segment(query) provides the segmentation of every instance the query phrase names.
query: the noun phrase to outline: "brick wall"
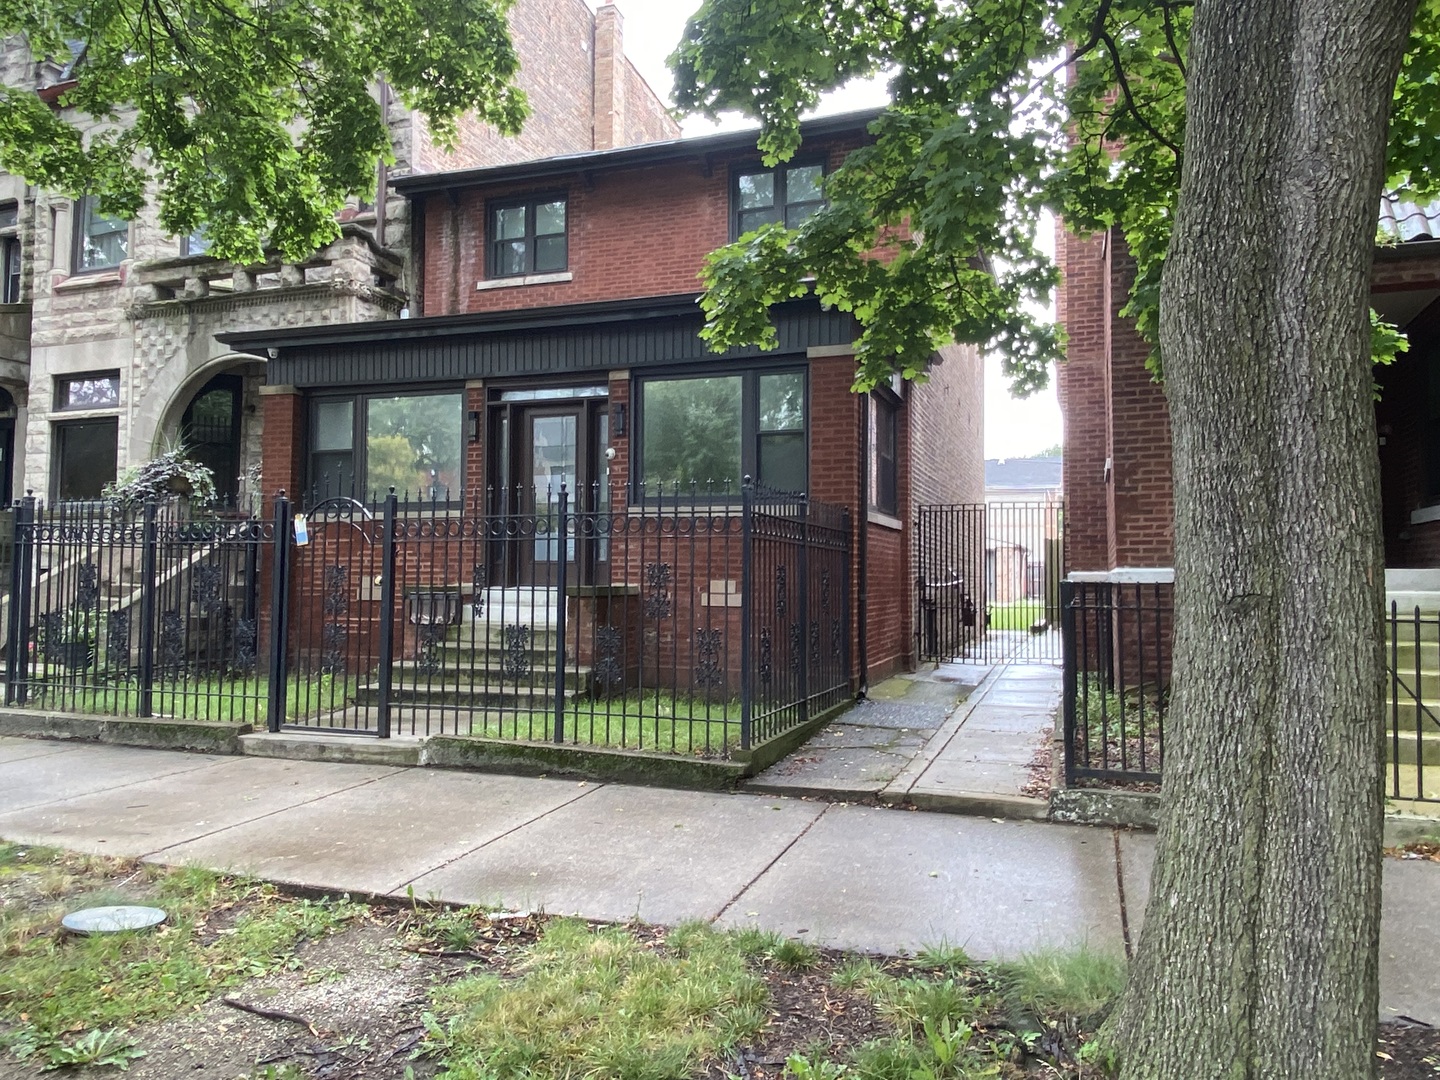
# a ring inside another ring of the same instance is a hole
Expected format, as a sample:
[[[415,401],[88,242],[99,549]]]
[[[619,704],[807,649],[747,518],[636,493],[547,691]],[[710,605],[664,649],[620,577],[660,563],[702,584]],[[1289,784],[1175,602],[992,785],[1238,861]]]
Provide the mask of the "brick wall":
[[[1057,388],[1063,416],[1063,487],[1067,510],[1065,526],[1066,570],[1099,570],[1108,569],[1108,503],[1104,476],[1107,451],[1108,420],[1105,349],[1107,325],[1105,298],[1107,277],[1106,237],[1081,238],[1057,226],[1057,255],[1063,282],[1057,293],[1057,316],[1069,335],[1065,360],[1056,366]]]
[[[448,193],[426,198],[424,315],[522,309],[621,299],[699,292],[698,274],[706,254],[729,241],[729,163],[693,161],[631,169],[610,170],[538,184],[479,187],[461,191],[453,205]],[[485,243],[487,202],[496,198],[553,192],[568,195],[569,282],[476,288],[486,277]],[[854,142],[824,144],[831,167],[837,167]]]
[[[912,501],[915,506],[921,503],[977,503],[983,500],[984,383],[983,367],[979,352],[972,346],[952,345],[941,349],[925,383],[910,387],[906,409],[913,438],[910,460],[913,471]]]
[[[635,144],[680,138],[680,130],[665,103],[633,65],[627,59],[624,74],[625,120],[623,130],[625,144]]]

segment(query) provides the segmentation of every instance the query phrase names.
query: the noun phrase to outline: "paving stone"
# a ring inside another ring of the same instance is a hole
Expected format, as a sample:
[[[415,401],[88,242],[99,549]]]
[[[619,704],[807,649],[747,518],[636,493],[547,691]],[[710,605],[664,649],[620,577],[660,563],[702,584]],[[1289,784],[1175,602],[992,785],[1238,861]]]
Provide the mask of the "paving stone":
[[[857,794],[878,792],[899,774],[910,761],[910,753],[861,748],[837,748],[811,756],[799,755],[786,760],[761,774],[747,787],[753,790],[772,790],[789,787],[807,791],[822,790],[837,793],[852,792]]]
[[[0,764],[72,752],[79,748],[79,744],[71,744],[7,737],[0,737]]]
[[[212,769],[224,759],[191,754],[108,746],[84,746],[83,751],[36,756],[0,763],[0,813],[63,800],[170,775]],[[77,767],[79,752],[84,754],[84,768]]]
[[[934,762],[912,786],[911,793],[986,793],[1019,794],[1029,781],[1030,773],[1026,764],[954,760],[947,757]]]
[[[920,748],[935,729],[922,729],[912,730],[878,727],[869,727],[844,724],[832,724],[820,732],[806,744],[799,756],[808,757],[837,748],[870,748],[906,752],[908,756]]]
[[[814,826],[726,910],[720,921],[728,925],[756,925],[823,945],[890,953],[948,941],[981,958],[1011,957],[1045,946],[1066,947],[1084,941],[1118,952],[1121,946],[1112,844],[1109,831],[832,805]]]

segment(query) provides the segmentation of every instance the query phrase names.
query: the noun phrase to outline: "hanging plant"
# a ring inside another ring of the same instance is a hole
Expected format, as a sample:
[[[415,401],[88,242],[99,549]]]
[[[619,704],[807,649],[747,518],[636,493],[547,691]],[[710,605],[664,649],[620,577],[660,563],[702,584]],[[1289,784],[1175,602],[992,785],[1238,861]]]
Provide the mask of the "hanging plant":
[[[125,467],[116,478],[102,489],[102,495],[122,505],[131,505],[151,500],[162,500],[174,495],[188,496],[194,504],[212,503],[217,496],[213,473],[210,468],[188,456],[189,450],[182,442],[169,445],[159,456],[139,465]]]

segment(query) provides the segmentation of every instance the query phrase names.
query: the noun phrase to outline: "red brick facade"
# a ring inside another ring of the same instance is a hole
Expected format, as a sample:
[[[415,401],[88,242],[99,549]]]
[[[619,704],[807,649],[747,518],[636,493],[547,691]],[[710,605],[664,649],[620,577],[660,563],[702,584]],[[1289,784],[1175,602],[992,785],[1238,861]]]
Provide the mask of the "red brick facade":
[[[1148,349],[1119,310],[1126,304],[1134,265],[1116,233],[1080,239],[1061,228],[1056,239],[1062,278],[1057,314],[1069,337],[1066,361],[1059,366],[1058,385],[1065,426],[1066,565],[1069,570],[1106,570],[1121,567],[1163,567],[1172,565],[1174,500],[1168,411],[1162,389],[1144,367]],[[1386,565],[1393,567],[1440,566],[1440,474],[1439,408],[1433,366],[1440,357],[1440,258],[1434,241],[1377,249],[1371,276],[1374,307],[1404,331],[1411,347],[1393,365],[1376,371]]]

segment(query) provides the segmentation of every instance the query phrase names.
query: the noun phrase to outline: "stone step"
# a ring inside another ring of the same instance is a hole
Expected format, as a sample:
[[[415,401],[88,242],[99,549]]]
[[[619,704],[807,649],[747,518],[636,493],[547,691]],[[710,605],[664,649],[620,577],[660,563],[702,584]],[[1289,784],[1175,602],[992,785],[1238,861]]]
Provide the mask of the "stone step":
[[[1397,716],[1402,738],[1408,733],[1412,739],[1417,729],[1417,714],[1419,718],[1418,729],[1422,731],[1440,731],[1440,723],[1436,723],[1440,715],[1440,702],[1426,704],[1427,711],[1417,709],[1414,699],[1402,698],[1396,706],[1386,700],[1384,707],[1383,723],[1388,733]]]
[[[1385,743],[1385,761],[1413,765],[1418,761],[1422,762],[1427,768],[1433,766],[1440,771],[1440,730],[1432,730],[1417,737],[1413,729],[1408,732],[1402,730],[1398,744],[1388,734]]]
[[[401,706],[408,703],[501,709],[546,710],[553,706],[554,696],[553,687],[513,685],[509,686],[447,686],[396,680],[391,689],[391,701]],[[379,683],[372,683],[356,689],[355,702],[362,707],[377,705],[379,696]],[[578,698],[584,696],[579,690],[569,690],[566,698]]]
[[[536,657],[524,675],[514,674],[506,665],[506,658],[498,654],[459,654],[458,660],[437,658],[440,662],[436,670],[429,670],[418,660],[398,662],[392,666],[393,681],[425,686],[468,688],[477,685],[482,687],[553,686],[555,675],[552,653]],[[592,670],[589,666],[567,665],[565,673],[566,685],[576,690],[590,685]]]

